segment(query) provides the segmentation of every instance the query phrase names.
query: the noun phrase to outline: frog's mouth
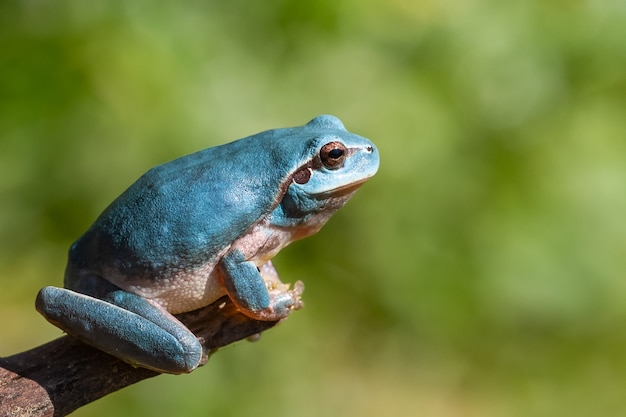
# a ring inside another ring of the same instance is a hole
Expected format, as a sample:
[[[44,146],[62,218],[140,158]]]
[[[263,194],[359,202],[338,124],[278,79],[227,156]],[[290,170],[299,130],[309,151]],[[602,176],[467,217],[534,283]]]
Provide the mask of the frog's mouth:
[[[351,192],[355,191],[368,180],[369,180],[369,177],[363,179],[344,186],[338,187],[330,191],[332,194],[339,193]]]
[[[322,198],[335,197],[341,197],[352,194],[371,177],[368,177],[361,180],[356,181],[346,185],[327,190],[316,194],[317,196]]]

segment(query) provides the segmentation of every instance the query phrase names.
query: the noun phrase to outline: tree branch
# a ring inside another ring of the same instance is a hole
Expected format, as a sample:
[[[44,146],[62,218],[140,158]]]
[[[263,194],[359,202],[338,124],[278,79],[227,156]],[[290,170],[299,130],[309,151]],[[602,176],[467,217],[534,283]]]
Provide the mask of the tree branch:
[[[65,336],[33,349],[4,358],[0,358],[0,416],[59,417],[64,416],[80,407],[118,390],[142,380],[159,375],[154,371],[130,366],[116,358],[84,344],[68,336]],[[277,322],[256,321],[241,314],[227,297],[223,298],[204,308],[176,316],[184,323],[202,340],[205,348],[209,355],[219,348],[239,340],[253,336],[274,326]]]

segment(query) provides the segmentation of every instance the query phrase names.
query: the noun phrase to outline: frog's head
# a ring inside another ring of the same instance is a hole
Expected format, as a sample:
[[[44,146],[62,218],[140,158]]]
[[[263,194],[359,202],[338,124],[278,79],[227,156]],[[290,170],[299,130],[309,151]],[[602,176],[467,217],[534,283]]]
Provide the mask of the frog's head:
[[[281,204],[282,214],[287,219],[299,219],[313,228],[320,228],[336,210],[343,206],[360,186],[377,172],[379,164],[379,154],[374,144],[367,139],[347,131],[341,121],[333,116],[323,115],[317,117],[304,126],[299,135],[306,135],[306,146],[305,151],[296,168],[290,176]]]
[[[379,154],[373,143],[367,139],[347,131],[341,121],[334,116],[322,115],[310,121],[304,128],[318,134],[308,143],[309,157],[295,172],[292,177],[293,183],[292,187],[313,198],[322,200],[352,192],[376,173],[379,165]]]

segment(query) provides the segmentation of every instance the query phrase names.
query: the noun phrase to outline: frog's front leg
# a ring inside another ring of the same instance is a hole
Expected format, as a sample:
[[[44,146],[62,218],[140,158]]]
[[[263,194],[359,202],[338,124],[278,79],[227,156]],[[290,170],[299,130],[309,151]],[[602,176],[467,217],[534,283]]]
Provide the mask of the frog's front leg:
[[[140,296],[122,290],[100,277],[83,278],[83,285],[78,288],[79,292],[64,288],[48,287],[43,288],[38,295],[36,303],[37,310],[48,320],[72,336],[131,364],[155,370],[161,372],[177,374],[190,372],[200,365],[205,356],[202,346],[196,337],[180,322],[163,308]]]
[[[224,285],[230,297],[241,312],[250,317],[257,320],[275,321],[286,318],[292,310],[301,308],[303,304],[300,297],[305,287],[301,281],[296,282],[293,290],[289,290],[289,285],[281,282],[273,266],[269,260],[259,270],[253,262],[246,260],[241,252],[237,250],[233,250],[224,256],[219,266]]]

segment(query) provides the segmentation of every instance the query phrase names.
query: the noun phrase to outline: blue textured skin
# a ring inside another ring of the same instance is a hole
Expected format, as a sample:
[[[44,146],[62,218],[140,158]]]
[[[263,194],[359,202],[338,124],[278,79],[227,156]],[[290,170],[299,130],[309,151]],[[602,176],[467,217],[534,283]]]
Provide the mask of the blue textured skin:
[[[206,149],[153,168],[134,183],[103,212],[92,226],[71,246],[65,278],[65,289],[48,287],[41,290],[37,300],[37,309],[52,323],[84,341],[129,362],[163,372],[176,373],[189,372],[198,366],[203,354],[202,348],[194,336],[166,310],[188,311],[183,307],[167,308],[172,295],[148,297],[133,293],[149,293],[153,289],[172,289],[175,296],[181,278],[209,284],[215,280],[245,314],[257,319],[274,320],[286,317],[290,310],[297,307],[301,290],[268,292],[265,281],[257,268],[289,242],[314,233],[351,195],[361,183],[375,174],[379,163],[378,152],[372,143],[363,137],[347,132],[340,120],[332,116],[320,116],[301,127],[271,130],[220,146]],[[322,163],[322,145],[340,142],[346,151],[340,167],[329,167]],[[211,299],[191,300],[193,308],[210,303]]]
[[[316,154],[319,148],[316,144],[328,141],[328,137],[338,136],[347,141],[361,142],[363,138],[346,132],[338,119],[325,118],[317,119],[302,127],[271,130],[220,146],[209,148],[156,167],[147,172],[107,208],[87,232],[71,248],[68,262],[79,268],[93,268],[97,264],[114,265],[121,273],[129,275],[143,274],[158,277],[163,269],[186,267],[206,263],[206,253],[215,254],[228,245],[252,224],[269,212],[280,195],[280,191],[288,177],[301,165]],[[306,184],[315,195],[337,182],[335,178],[328,184],[323,177],[317,184]],[[315,210],[321,200],[303,198],[299,204],[308,206],[308,211]],[[286,226],[303,220],[284,217],[279,221]],[[354,172],[348,172],[348,183]]]

